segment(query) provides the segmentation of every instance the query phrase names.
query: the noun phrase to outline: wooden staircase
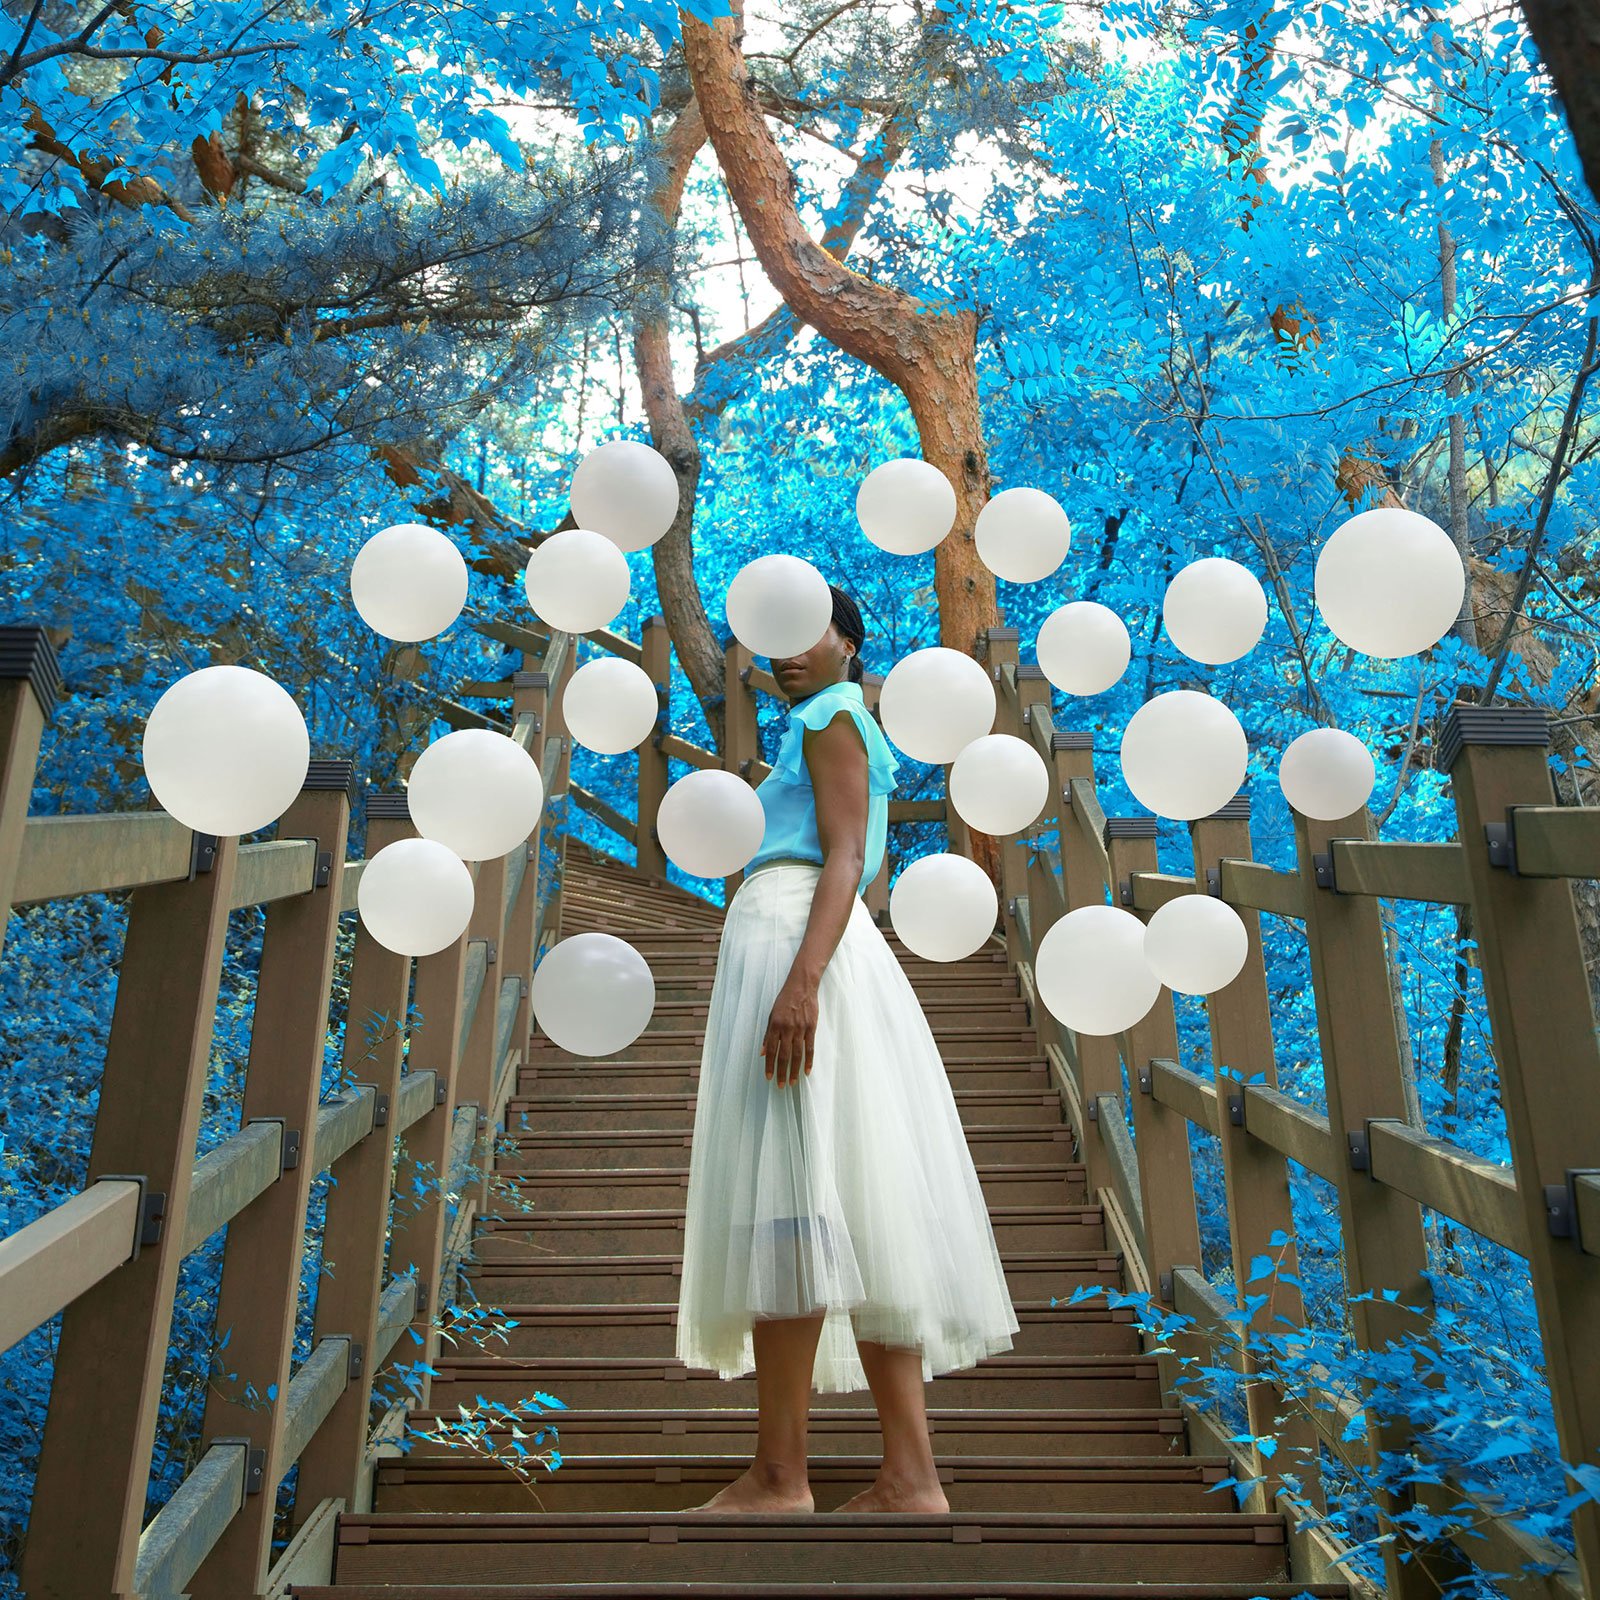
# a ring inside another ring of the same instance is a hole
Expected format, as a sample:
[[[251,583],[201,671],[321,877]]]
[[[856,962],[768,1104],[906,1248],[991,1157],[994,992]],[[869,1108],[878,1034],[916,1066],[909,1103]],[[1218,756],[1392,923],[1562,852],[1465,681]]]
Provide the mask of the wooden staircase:
[[[1283,1518],[1234,1512],[1232,1490],[1206,1491],[1229,1473],[1225,1457],[1190,1455],[1181,1412],[1163,1405],[1155,1358],[1143,1356],[1130,1309],[1051,1307],[1078,1283],[1123,1287],[1122,1258],[1109,1244],[1002,946],[949,965],[917,960],[887,931],[938,1037],[996,1232],[1020,1326],[1013,1351],[932,1381],[927,1396],[933,1448],[951,1508],[947,1515],[827,1514],[874,1478],[880,1441],[869,1394],[815,1395],[810,1434],[815,1516],[687,1514],[747,1466],[756,1440],[755,1382],[686,1369],[672,1358],[694,1098],[721,911],[570,841],[562,890],[562,933],[599,929],[630,939],[651,962],[659,998],[650,1029],[622,1059],[579,1060],[535,1038],[506,1118],[514,1149],[497,1167],[522,1204],[481,1218],[468,1275],[471,1296],[516,1318],[509,1348],[442,1354],[421,1425],[483,1402],[511,1407],[538,1390],[565,1401],[567,1411],[522,1414],[524,1430],[557,1425],[562,1465],[526,1485],[502,1465],[425,1443],[379,1468],[372,1514],[341,1516],[333,1586],[295,1586],[305,1600],[360,1600],[403,1590],[421,1600],[709,1596],[1055,1597],[1349,1597],[1346,1586],[1290,1581]]]

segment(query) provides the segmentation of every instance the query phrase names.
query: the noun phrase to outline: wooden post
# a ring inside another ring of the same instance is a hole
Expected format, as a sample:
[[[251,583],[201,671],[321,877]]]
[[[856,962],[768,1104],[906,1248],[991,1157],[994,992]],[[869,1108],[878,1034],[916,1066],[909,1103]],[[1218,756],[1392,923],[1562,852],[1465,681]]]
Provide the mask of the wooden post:
[[[1028,726],[1035,705],[1042,705],[1047,716],[1050,709],[1050,686],[1038,664],[1017,662],[1018,636],[1014,628],[992,628],[987,631],[989,664],[999,706],[993,731],[1017,737],[1031,745]],[[1006,939],[1008,964],[1014,968],[1025,954],[1016,916],[1016,902],[1027,894],[1028,852],[1023,835],[1035,826],[1037,817],[1023,831],[997,839],[1002,874],[1000,912]],[[1015,686],[1014,694],[1007,684],[1007,666]]]
[[[564,695],[566,686],[578,664],[577,658],[582,635],[569,635],[569,641],[556,675],[556,681],[548,685],[549,714],[545,720],[544,736],[559,734],[562,740],[562,750],[551,792],[558,796],[566,793],[569,785],[572,743],[564,718]]]
[[[1332,823],[1294,814],[1300,877],[1305,889],[1305,924],[1315,994],[1329,1127],[1344,1157],[1336,1169],[1347,1292],[1374,1296],[1349,1307],[1354,1336],[1364,1347],[1381,1351],[1389,1341],[1428,1335],[1427,1312],[1415,1316],[1406,1305],[1432,1308],[1432,1293],[1423,1274],[1429,1265],[1420,1204],[1397,1189],[1371,1180],[1365,1157],[1368,1118],[1407,1120],[1408,1090],[1399,1019],[1393,1006],[1388,955],[1378,898],[1339,893],[1331,883],[1331,838],[1371,839],[1375,830],[1366,807]],[[1426,1600],[1455,1574],[1457,1559],[1449,1550],[1413,1548],[1388,1514],[1404,1508],[1406,1498],[1379,1495],[1376,1507],[1382,1529],[1398,1536],[1384,1544],[1386,1587],[1395,1600]],[[1375,1470],[1384,1451],[1403,1452],[1410,1448],[1410,1430],[1403,1423],[1372,1420],[1365,1447]],[[1397,1302],[1382,1299],[1383,1290],[1398,1290]],[[1398,1554],[1409,1547],[1412,1559],[1402,1563]]]
[[[1580,1242],[1572,1194],[1573,1172],[1600,1165],[1600,1053],[1570,879],[1519,877],[1516,862],[1516,807],[1556,804],[1548,757],[1548,724],[1543,709],[1456,704],[1450,712],[1439,747],[1439,763],[1451,776],[1471,888],[1480,960],[1516,1182],[1527,1234],[1529,1270],[1561,1454],[1570,1462],[1592,1462],[1600,1445],[1600,1368],[1593,1351],[1600,1324],[1600,1272],[1593,1240]],[[1584,1593],[1600,1593],[1600,1508],[1592,1499],[1572,1514],[1576,1554]]]
[[[636,855],[637,871],[649,877],[666,881],[667,861],[655,828],[656,816],[669,784],[669,764],[659,745],[660,738],[671,731],[670,687],[671,683],[671,639],[664,616],[645,618],[641,628],[641,663],[656,690],[659,708],[657,721],[650,737],[638,748],[637,832]]]
[[[0,952],[3,948],[13,888],[29,811],[32,788],[43,730],[60,687],[60,673],[55,651],[44,629],[37,626],[0,627]]]
[[[1297,1280],[1299,1272],[1287,1157],[1246,1131],[1237,1085],[1223,1076],[1224,1066],[1247,1080],[1259,1074],[1267,1087],[1278,1087],[1259,913],[1250,907],[1234,907],[1246,928],[1249,944],[1244,966],[1231,983],[1208,997],[1205,1003],[1218,1092],[1219,1132],[1234,1279],[1241,1305],[1252,1259],[1262,1254],[1280,1260],[1282,1273]],[[1251,1503],[1270,1513],[1282,1484],[1281,1470],[1293,1461],[1303,1497],[1321,1512],[1326,1508],[1320,1472],[1319,1436],[1310,1419],[1297,1413],[1280,1426],[1273,1421],[1282,1403],[1277,1386],[1264,1381],[1246,1385],[1244,1397],[1251,1434],[1278,1437],[1281,1448],[1269,1458],[1252,1445],[1253,1474],[1265,1480],[1252,1493]],[[1249,797],[1241,794],[1216,812],[1190,824],[1198,892],[1220,894],[1220,863],[1224,859],[1250,860]],[[1280,1333],[1275,1316],[1303,1326],[1306,1313],[1298,1281],[1273,1281],[1266,1302],[1252,1317],[1250,1331],[1264,1335]],[[1292,1241],[1280,1249],[1269,1242],[1280,1229]],[[1245,1353],[1243,1371],[1254,1371],[1254,1359]],[[1238,1104],[1240,1121],[1234,1122],[1229,1107]]]
[[[104,1176],[137,1175],[143,1185],[144,1241],[126,1264],[64,1309],[21,1576],[29,1600],[71,1600],[132,1593],[174,1304],[237,858],[238,839],[196,835],[192,878],[132,891],[128,922],[87,1177],[89,1184]]]
[[[886,825],[884,857],[878,873],[867,886],[864,896],[870,914],[877,925],[883,927],[889,924],[888,906],[892,855],[889,843],[890,835]],[[876,720],[884,675],[864,671],[861,686],[864,704]],[[886,801],[892,799],[892,795],[885,797]]]
[[[731,634],[724,644],[724,697],[725,731],[723,757],[724,769],[748,780],[752,764],[761,755],[755,697],[747,684],[753,661],[752,653]],[[730,903],[744,876],[743,870],[725,877],[725,904]]]
[[[463,1200],[470,1187],[481,1209],[486,1202],[492,1145],[490,1132],[497,1067],[496,1047],[502,990],[508,976],[516,976],[501,961],[506,908],[507,856],[477,863],[474,907],[467,934],[468,944],[482,943],[486,952],[484,978],[458,1066],[455,1102],[458,1108],[475,1107],[476,1127],[468,1152],[468,1182],[462,1185]]]
[[[340,1498],[353,1513],[371,1509],[361,1502],[379,1308],[382,1293],[395,1139],[395,1111],[400,1084],[412,961],[381,946],[358,923],[349,983],[343,1065],[354,1081],[373,1087],[382,1119],[335,1164],[325,1210],[323,1257],[329,1271],[318,1284],[314,1317],[313,1349],[324,1338],[346,1333],[358,1346],[359,1370],[301,1456],[292,1526],[298,1529],[324,1498]],[[368,860],[389,843],[412,835],[404,793],[368,796],[366,849]]]
[[[316,1167],[313,1150],[348,829],[352,770],[347,761],[313,761],[301,795],[282,816],[279,839],[314,838],[319,856],[318,886],[267,907],[240,1126],[259,1120],[277,1120],[282,1130],[283,1171],[277,1181],[228,1223],[216,1317],[218,1337],[228,1336],[227,1358],[238,1380],[209,1385],[201,1434],[207,1446],[221,1437],[248,1438],[250,1449],[264,1451],[263,1471],[189,1583],[194,1600],[230,1600],[264,1593],[270,1562],[277,1486],[290,1465],[282,1450],[309,1194]],[[252,1383],[258,1398],[243,1398]]]

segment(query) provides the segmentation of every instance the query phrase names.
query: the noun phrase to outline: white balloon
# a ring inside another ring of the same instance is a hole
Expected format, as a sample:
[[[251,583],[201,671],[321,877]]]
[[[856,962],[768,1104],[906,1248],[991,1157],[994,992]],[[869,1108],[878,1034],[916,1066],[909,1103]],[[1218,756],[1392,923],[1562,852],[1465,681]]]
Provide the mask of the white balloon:
[[[350,570],[351,596],[359,616],[381,637],[412,643],[434,637],[452,625],[460,614],[468,593],[468,570],[459,549],[445,535],[427,526],[413,523],[389,526],[368,539],[358,552]]]
[[[832,619],[833,601],[827,581],[812,563],[791,555],[773,554],[756,558],[742,566],[731,581],[725,601],[725,616],[735,637],[755,655],[779,659],[802,655],[822,640]]]
[[[953,527],[958,508],[956,493],[948,478],[939,468],[921,458],[904,457],[887,460],[868,474],[858,489],[854,508],[865,536],[882,550],[899,555],[917,555],[937,546]]]
[[[626,604],[631,586],[626,557],[612,540],[593,530],[574,528],[550,534],[532,551],[524,575],[525,590],[534,612],[554,629],[583,634],[607,626]]]
[[[466,932],[474,909],[475,887],[471,872],[461,858],[442,844],[428,839],[400,839],[382,848],[366,862],[357,884],[358,914],[367,933],[384,948],[403,955],[426,956],[445,948]]]
[[[893,665],[879,690],[878,711],[886,736],[914,760],[950,764],[967,744],[992,730],[997,709],[994,687],[984,667],[971,656],[949,647],[931,646],[912,652]]]
[[[1325,623],[1343,643],[1369,656],[1392,659],[1426,650],[1450,631],[1459,616],[1467,580],[1461,557],[1450,535],[1431,519],[1400,507],[1380,507],[1354,515],[1335,530],[1319,553],[1314,570],[1314,598]]]
[[[1367,803],[1375,783],[1376,768],[1369,750],[1359,739],[1340,729],[1322,728],[1309,731],[1294,739],[1279,759],[1279,784],[1291,807],[1305,816],[1321,820],[1338,820],[1351,815]]]
[[[974,527],[975,546],[979,557],[998,577],[1013,582],[1035,582],[1050,576],[1061,564],[1070,549],[1071,531],[1066,512],[1050,494],[1034,488],[1017,487],[996,493],[979,512]]]
[[[650,735],[660,710],[656,689],[648,674],[630,661],[608,656],[592,660],[574,671],[562,695],[561,716],[574,742],[598,753],[613,754],[636,748]]]
[[[946,962],[961,960],[979,950],[995,930],[999,900],[991,878],[977,863],[949,852],[922,857],[904,868],[896,879],[889,896],[890,921],[897,936],[914,954],[926,960]]]
[[[1131,641],[1123,620],[1110,608],[1093,601],[1073,601],[1052,610],[1040,626],[1036,646],[1036,659],[1047,680],[1067,694],[1086,696],[1104,692],[1119,681],[1131,660]]]
[[[731,771],[704,769],[689,773],[669,786],[657,809],[656,826],[659,842],[667,858],[690,876],[725,877],[743,868],[761,846],[766,824],[765,810],[753,787]]]
[[[998,836],[1016,833],[1034,823],[1048,800],[1050,785],[1049,773],[1037,749],[1017,736],[997,732],[974,739],[958,753],[948,775],[948,798],[960,817],[978,832]]]
[[[413,764],[407,787],[408,806],[414,826],[423,837],[440,842],[466,861],[496,860],[525,842],[537,826],[545,795],[537,763],[512,737],[490,730],[469,729],[453,732],[431,743]]]
[[[631,1045],[644,1030],[653,1013],[656,995],[654,980],[644,956],[627,941],[604,932],[584,932],[560,940],[547,951],[533,974],[529,1004],[542,1031],[558,1048],[583,1056],[609,1056]]]
[[[1118,1033],[1141,1021],[1158,999],[1161,985],[1144,958],[1144,925],[1138,917],[1122,909],[1104,905],[1090,905],[1073,910],[1053,923],[1038,945],[1034,972],[1040,998],[1049,1013],[1077,1033],[1100,1036]]]
[[[1258,643],[1265,630],[1268,614],[1266,593],[1256,576],[1240,563],[1219,556],[1188,562],[1169,582],[1163,604],[1163,619],[1169,636],[1179,651],[1192,659],[1209,664],[1223,664],[1243,657]]]
[[[224,837],[252,832],[277,820],[302,790],[309,766],[310,744],[304,717],[292,697],[270,677],[244,666],[218,665],[197,670],[176,681],[159,697],[146,722],[141,751],[147,779],[158,804],[193,831]]]
[[[1244,784],[1249,752],[1245,733],[1232,711],[1213,696],[1193,690],[1174,690],[1156,696],[1135,711],[1120,742],[1124,780],[1139,803],[1160,817],[1189,820],[1209,815],[1231,800]]]
[[[588,452],[575,470],[569,492],[572,516],[580,527],[600,532],[626,553],[653,546],[670,528],[679,510],[680,488],[669,460],[648,444],[621,439],[607,442]]]
[[[1248,933],[1236,910],[1221,900],[1199,892],[1176,896],[1154,911],[1144,929],[1144,956],[1150,968],[1160,981],[1176,992],[1208,996],[1230,984],[1242,968],[1248,952]]]

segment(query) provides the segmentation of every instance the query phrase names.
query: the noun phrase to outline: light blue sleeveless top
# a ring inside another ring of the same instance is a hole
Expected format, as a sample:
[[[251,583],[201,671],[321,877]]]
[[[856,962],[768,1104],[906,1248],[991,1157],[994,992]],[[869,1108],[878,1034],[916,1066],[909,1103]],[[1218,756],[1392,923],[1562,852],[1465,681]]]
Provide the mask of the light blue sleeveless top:
[[[894,788],[898,762],[881,730],[866,706],[861,685],[847,680],[829,686],[793,703],[772,771],[754,790],[765,811],[765,829],[760,847],[745,868],[746,872],[773,857],[797,857],[822,863],[812,782],[803,754],[804,729],[821,730],[843,711],[855,722],[867,750],[869,796],[863,872],[857,891],[859,896],[876,877],[883,861],[886,846],[888,795]]]

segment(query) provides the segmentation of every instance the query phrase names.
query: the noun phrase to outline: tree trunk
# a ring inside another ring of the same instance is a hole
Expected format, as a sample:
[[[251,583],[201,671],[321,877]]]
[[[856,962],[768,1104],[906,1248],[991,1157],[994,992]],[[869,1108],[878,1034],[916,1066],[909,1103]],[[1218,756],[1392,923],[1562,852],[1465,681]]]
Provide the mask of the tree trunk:
[[[1600,202],[1600,5],[1594,0],[1523,0],[1522,10],[1530,32],[1562,102],[1592,198]]]

